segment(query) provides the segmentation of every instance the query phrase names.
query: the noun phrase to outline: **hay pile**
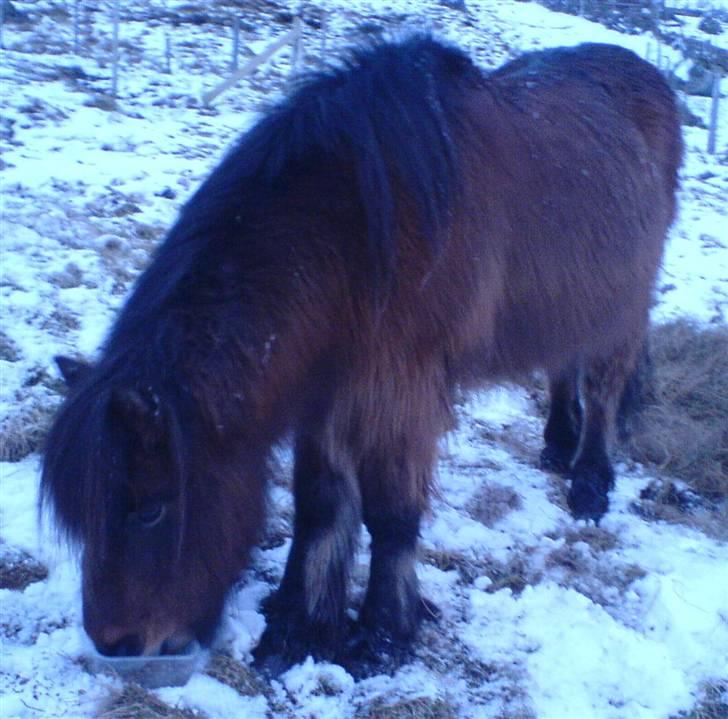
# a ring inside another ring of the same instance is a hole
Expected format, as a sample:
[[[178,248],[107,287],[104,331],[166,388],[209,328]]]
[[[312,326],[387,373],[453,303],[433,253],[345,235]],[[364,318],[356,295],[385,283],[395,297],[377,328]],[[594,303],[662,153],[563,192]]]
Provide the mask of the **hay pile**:
[[[631,455],[638,461],[655,465],[663,472],[686,482],[691,490],[717,504],[728,500],[728,327],[700,328],[686,320],[678,320],[655,328],[651,337],[652,379],[646,394],[642,416],[631,441]]]

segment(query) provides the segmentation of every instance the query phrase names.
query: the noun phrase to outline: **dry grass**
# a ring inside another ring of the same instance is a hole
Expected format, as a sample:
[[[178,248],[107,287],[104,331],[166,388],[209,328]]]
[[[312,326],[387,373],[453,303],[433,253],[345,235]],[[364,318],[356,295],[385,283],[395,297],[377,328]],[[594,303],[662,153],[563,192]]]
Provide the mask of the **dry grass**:
[[[25,371],[21,386],[15,391],[13,399],[16,404],[0,419],[0,461],[16,462],[40,448],[65,391],[64,382],[45,367],[40,365],[28,366]]]
[[[516,597],[528,586],[534,586],[540,582],[542,578],[541,571],[528,566],[526,557],[515,555],[506,562],[501,562],[491,559],[486,564],[486,569],[485,573],[493,582],[484,590],[489,593],[494,593],[505,588],[509,588]]]
[[[588,598],[594,603],[603,606],[608,606],[614,603],[618,596],[623,595],[634,582],[645,577],[647,572],[637,564],[622,562],[614,558],[608,558],[603,561],[590,550],[584,550],[584,545],[567,543],[547,554],[544,565],[550,572],[550,576],[557,579],[562,586],[572,587]]]
[[[703,685],[701,693],[701,698],[695,706],[691,710],[681,712],[670,719],[728,719],[728,680],[718,680],[713,682],[709,682]]]
[[[540,570],[530,567],[524,557],[515,555],[506,562],[499,561],[490,556],[475,558],[457,550],[426,549],[421,554],[421,561],[436,567],[443,571],[457,571],[462,584],[466,586],[473,583],[476,578],[486,575],[491,581],[486,590],[490,594],[505,588],[510,589],[515,595],[519,595],[528,585],[536,585],[541,581],[542,575]]]
[[[111,698],[108,704],[97,714],[102,719],[195,719],[203,715],[191,710],[171,706],[162,701],[155,696],[138,685],[129,684],[124,686],[121,692]]]
[[[610,531],[600,527],[591,525],[581,526],[576,529],[567,529],[564,535],[567,544],[573,544],[579,542],[583,542],[587,544],[595,554],[614,549],[618,543],[617,537]]]
[[[0,329],[0,359],[9,362],[16,362],[20,360],[22,356],[20,349],[15,341]]]
[[[52,284],[57,287],[63,289],[75,288],[80,286],[83,281],[83,271],[74,263],[68,263],[63,270],[51,274],[49,278]]]
[[[9,547],[0,541],[0,589],[23,590],[32,583],[43,580],[48,576],[48,569],[30,555],[21,550]]]
[[[421,550],[420,556],[420,560],[425,563],[434,566],[438,569],[445,572],[452,571],[457,571],[461,582],[466,585],[471,584],[476,578],[484,573],[484,562],[479,562],[462,552],[457,550],[441,549],[428,549]]]
[[[654,329],[651,337],[652,375],[644,406],[631,438],[629,450],[634,460],[656,467],[663,476],[648,486],[632,508],[644,518],[686,523],[717,537],[728,537],[728,329],[724,326],[701,328],[686,320],[677,320]],[[673,477],[683,482],[684,486],[675,485]]]
[[[667,474],[684,480],[693,491],[715,503],[728,501],[728,327],[700,328],[685,320],[678,320],[656,328],[651,335],[651,351],[654,370],[652,382],[640,422],[631,441],[631,454],[638,461],[655,465]]]
[[[46,407],[36,401],[22,406],[0,419],[0,461],[11,462],[19,461],[31,453],[39,449],[49,428],[56,406]]]
[[[447,700],[437,697],[433,698],[427,697],[407,698],[377,697],[371,702],[357,710],[354,715],[355,719],[455,719],[458,715],[456,708]]]
[[[212,657],[204,672],[220,682],[232,688],[238,693],[244,696],[252,696],[265,695],[269,693],[269,688],[250,667],[243,664],[224,654],[217,654]]]
[[[488,527],[492,527],[511,512],[522,508],[522,500],[516,491],[509,487],[491,482],[485,482],[467,508],[470,515],[475,519]]]

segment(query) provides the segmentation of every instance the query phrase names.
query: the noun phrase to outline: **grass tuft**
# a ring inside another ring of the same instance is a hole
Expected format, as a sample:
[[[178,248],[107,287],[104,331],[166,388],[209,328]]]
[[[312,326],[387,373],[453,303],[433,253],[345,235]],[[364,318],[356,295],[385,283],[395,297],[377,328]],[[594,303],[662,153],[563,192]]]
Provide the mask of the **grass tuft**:
[[[207,675],[232,688],[238,693],[244,696],[254,696],[265,695],[269,693],[269,688],[250,667],[243,664],[224,654],[215,654],[204,671]]]
[[[16,362],[20,360],[22,356],[20,349],[15,341],[8,335],[4,331],[0,330],[0,359],[9,362]]]
[[[468,506],[468,512],[472,517],[486,526],[491,528],[499,521],[512,512],[522,507],[522,500],[518,493],[510,487],[491,482],[485,482]]]
[[[21,550],[9,547],[0,541],[0,589],[23,590],[31,584],[45,579],[48,575],[48,569],[29,554]]]
[[[701,697],[697,704],[689,711],[682,711],[669,719],[726,719],[728,716],[728,680],[718,680],[705,683],[701,690]]]
[[[355,719],[456,719],[458,714],[455,706],[441,697],[425,697],[394,699],[390,697],[377,697],[372,702],[358,710],[354,715]]]
[[[52,420],[56,407],[48,407],[38,402],[31,402],[6,415],[0,422],[0,461],[9,462],[17,462],[41,447]]]
[[[542,580],[542,574],[540,570],[529,567],[525,558],[520,556],[513,556],[506,562],[502,562],[492,559],[486,563],[486,574],[493,582],[484,590],[489,593],[495,593],[505,588],[510,589],[515,596],[519,596],[527,586],[534,586]]]
[[[150,692],[135,684],[126,684],[120,693],[112,697],[108,704],[101,710],[98,716],[102,719],[197,719],[203,715],[192,710],[168,705]]]

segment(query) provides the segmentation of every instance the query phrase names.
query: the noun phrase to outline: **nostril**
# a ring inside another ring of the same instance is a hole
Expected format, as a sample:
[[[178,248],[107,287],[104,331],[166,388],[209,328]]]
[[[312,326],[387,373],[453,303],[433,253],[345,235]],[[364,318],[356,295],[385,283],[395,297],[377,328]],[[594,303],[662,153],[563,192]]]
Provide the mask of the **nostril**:
[[[129,657],[138,656],[142,654],[144,646],[142,639],[136,635],[130,634],[123,637],[119,640],[111,644],[105,645],[99,645],[98,649],[101,654],[114,657]]]

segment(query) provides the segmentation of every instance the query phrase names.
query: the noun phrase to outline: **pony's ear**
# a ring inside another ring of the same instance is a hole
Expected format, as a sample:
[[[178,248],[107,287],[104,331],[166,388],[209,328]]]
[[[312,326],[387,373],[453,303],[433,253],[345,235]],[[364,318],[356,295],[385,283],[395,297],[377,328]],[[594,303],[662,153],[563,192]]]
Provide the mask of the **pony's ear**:
[[[111,406],[115,414],[123,421],[127,428],[139,437],[146,448],[151,449],[160,442],[163,432],[163,427],[158,397],[152,392],[141,391],[135,388],[118,388],[113,391],[111,399]]]
[[[90,373],[93,367],[90,363],[64,356],[55,356],[54,360],[67,386],[71,388]]]

